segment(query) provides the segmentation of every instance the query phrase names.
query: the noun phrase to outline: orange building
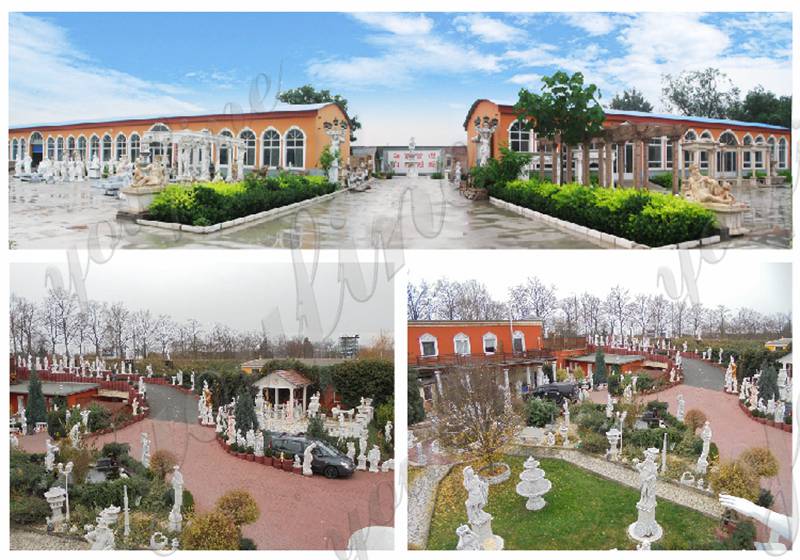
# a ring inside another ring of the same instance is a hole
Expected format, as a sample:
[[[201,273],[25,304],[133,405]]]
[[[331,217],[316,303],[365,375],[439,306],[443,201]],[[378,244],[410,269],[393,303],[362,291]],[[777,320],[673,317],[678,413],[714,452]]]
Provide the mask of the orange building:
[[[674,115],[605,109],[606,119],[604,124],[605,128],[614,128],[625,122],[633,124],[682,125],[688,127],[681,141],[708,140],[719,143],[727,148],[735,147],[740,151],[730,150],[718,154],[715,168],[719,176],[734,177],[739,173],[747,177],[753,169],[766,171],[768,163],[763,158],[764,150],[756,147],[766,145],[775,160],[778,170],[790,169],[790,154],[791,130],[780,126],[729,120],[678,116]],[[490,142],[490,157],[499,158],[501,146],[520,152],[538,152],[540,148],[535,130],[527,131],[520,126],[513,105],[501,104],[485,99],[478,99],[471,106],[463,125],[467,135],[468,162],[470,167],[476,164],[478,151],[476,118],[497,119],[498,123]],[[642,155],[647,170],[652,175],[672,170],[672,142],[665,136],[650,139]],[[632,142],[626,142],[623,153],[624,165],[624,180],[633,179],[634,146]],[[679,150],[679,167],[687,168],[691,160],[690,153]],[[703,151],[700,162],[701,169],[709,169],[708,155]],[[544,146],[541,151],[549,151],[550,147]]]
[[[323,125],[328,122],[348,120],[347,115],[334,103],[303,105],[279,105],[273,110],[253,113],[158,117],[20,127],[9,129],[9,161],[16,161],[26,154],[31,156],[34,169],[45,155],[52,161],[62,161],[75,155],[88,163],[96,154],[101,162],[119,161],[125,157],[132,162],[138,158],[143,134],[149,131],[168,130],[172,131],[189,130],[196,132],[206,131],[243,140],[246,146],[244,161],[245,171],[260,167],[279,168],[300,172],[319,168],[319,158],[324,147],[331,143]],[[224,146],[210,155],[212,163],[225,174],[230,162],[236,159]],[[168,161],[173,165],[178,152],[170,146],[150,145],[153,156],[166,152]],[[340,154],[350,154],[350,136],[346,133],[340,147]]]
[[[408,325],[408,356],[409,364],[427,359],[451,356],[488,355],[501,354],[519,354],[542,349],[543,323],[538,320],[521,321],[410,321]]]

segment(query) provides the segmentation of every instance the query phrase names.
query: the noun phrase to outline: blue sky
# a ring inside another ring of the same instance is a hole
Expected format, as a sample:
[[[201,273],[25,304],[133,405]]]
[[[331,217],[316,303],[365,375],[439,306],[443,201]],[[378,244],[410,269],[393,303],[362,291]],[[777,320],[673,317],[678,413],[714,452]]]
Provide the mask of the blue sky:
[[[310,83],[344,95],[363,124],[359,144],[399,144],[414,135],[420,144],[442,144],[465,140],[461,124],[469,106],[477,97],[513,102],[520,87],[540,88],[539,77],[558,70],[581,71],[601,89],[605,102],[624,88],[637,87],[660,110],[661,75],[714,66],[724,70],[744,92],[758,83],[779,94],[791,93],[791,15],[758,13],[705,14],[651,13],[632,14],[590,13],[367,14],[319,13],[221,14],[115,13],[23,14],[10,14],[10,124],[15,125],[88,119],[221,112],[229,102],[247,110],[270,107],[276,91]],[[261,73],[271,79],[271,89],[253,92],[252,84]]]

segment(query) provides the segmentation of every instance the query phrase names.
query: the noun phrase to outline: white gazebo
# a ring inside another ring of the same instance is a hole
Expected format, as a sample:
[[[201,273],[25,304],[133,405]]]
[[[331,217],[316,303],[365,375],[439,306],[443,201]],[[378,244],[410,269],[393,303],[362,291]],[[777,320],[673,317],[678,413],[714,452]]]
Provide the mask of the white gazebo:
[[[302,410],[305,415],[307,403],[307,390],[308,386],[313,385],[312,381],[296,370],[277,370],[271,372],[254,383],[255,387],[262,391],[267,389],[267,398],[272,391],[272,401],[275,406],[281,403],[279,399],[281,390],[289,390],[289,395],[287,401],[293,401],[296,397],[296,391],[302,390]]]

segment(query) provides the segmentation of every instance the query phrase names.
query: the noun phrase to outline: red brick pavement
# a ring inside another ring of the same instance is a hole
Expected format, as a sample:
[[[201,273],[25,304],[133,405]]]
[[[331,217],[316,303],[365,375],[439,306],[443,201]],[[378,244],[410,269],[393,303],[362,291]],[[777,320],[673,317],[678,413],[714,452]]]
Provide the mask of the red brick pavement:
[[[232,489],[243,488],[250,492],[259,504],[260,516],[256,523],[243,527],[244,536],[254,539],[259,549],[344,549],[352,532],[370,525],[394,526],[394,472],[380,473],[357,472],[349,479],[328,480],[321,476],[305,477],[239,459],[229,455],[215,442],[213,429],[189,424],[147,419],[121,431],[96,437],[97,448],[111,441],[130,443],[133,457],[141,456],[140,435],[144,430],[150,434],[152,452],[166,448],[179,458],[187,489],[192,492],[197,510],[209,511],[221,495]],[[29,452],[43,452],[46,433],[21,438],[21,446]]]
[[[739,409],[737,396],[725,393],[720,390],[713,390],[685,385],[681,385],[658,393],[645,396],[646,401],[658,399],[669,403],[669,412],[674,414],[677,409],[677,395],[683,394],[687,411],[694,408],[701,410],[709,420],[713,434],[712,441],[716,444],[723,459],[734,459],[745,450],[754,447],[768,447],[779,461],[779,473],[777,477],[763,481],[763,485],[771,491],[775,497],[772,509],[784,513],[791,513],[792,487],[791,473],[792,465],[792,434],[751,420]],[[605,404],[607,399],[607,391],[591,392],[591,399],[595,402]]]

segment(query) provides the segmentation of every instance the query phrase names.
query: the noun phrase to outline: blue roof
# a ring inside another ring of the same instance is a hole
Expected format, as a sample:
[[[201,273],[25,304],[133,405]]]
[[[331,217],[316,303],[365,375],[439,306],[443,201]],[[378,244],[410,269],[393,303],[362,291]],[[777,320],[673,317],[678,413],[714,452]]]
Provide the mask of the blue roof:
[[[790,129],[785,127],[763,123],[701,117],[687,116],[668,114],[651,113],[638,111],[629,111],[604,108],[605,113],[611,115],[625,115],[639,117],[651,117],[673,120],[687,120],[700,123],[713,124],[719,124],[740,127],[758,127],[784,131],[789,131]]]

